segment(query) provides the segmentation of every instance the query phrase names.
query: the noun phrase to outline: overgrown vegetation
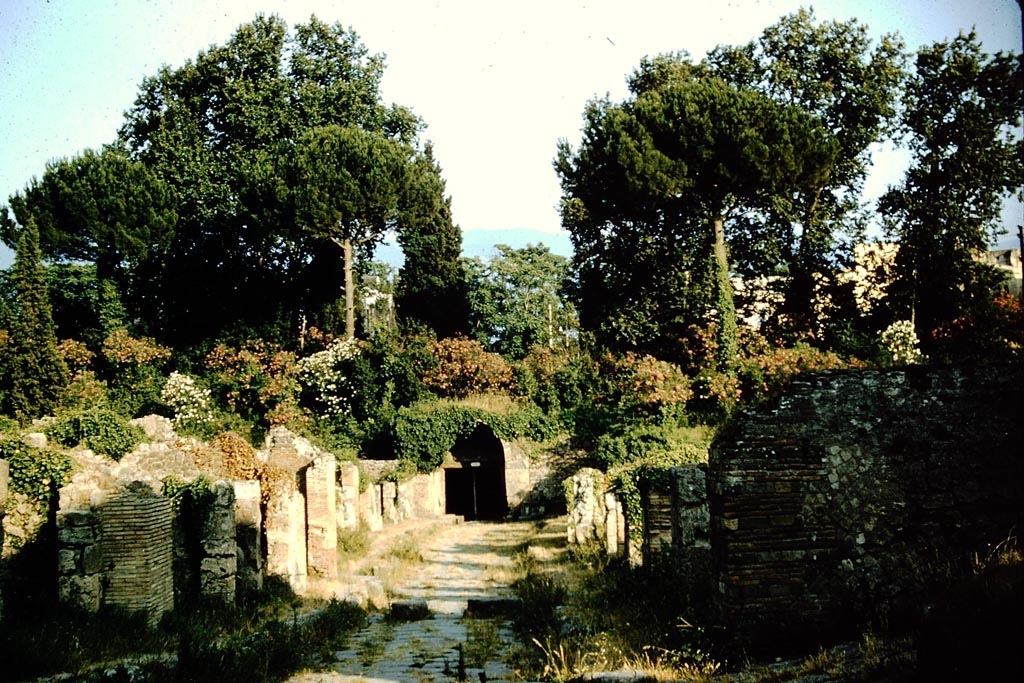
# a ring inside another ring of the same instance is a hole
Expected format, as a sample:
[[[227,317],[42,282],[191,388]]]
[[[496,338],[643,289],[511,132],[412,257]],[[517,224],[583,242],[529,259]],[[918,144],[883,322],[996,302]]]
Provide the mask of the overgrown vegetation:
[[[144,616],[132,616],[108,609],[95,614],[69,612],[65,607],[58,613],[52,606],[9,604],[5,620],[0,623],[0,681],[26,680],[63,672],[78,672],[75,680],[137,680],[159,683],[166,681],[244,681],[269,683],[286,679],[301,668],[315,666],[345,644],[348,635],[365,624],[366,613],[352,603],[328,602],[300,619],[294,610],[295,595],[267,593],[262,601],[230,609],[205,606],[195,610],[180,610],[166,617],[157,628],[148,628]]]
[[[269,482],[281,474],[255,461],[251,445],[282,424],[340,456],[395,459],[387,479],[435,469],[452,447],[484,423],[502,440],[565,441],[586,452],[624,497],[629,523],[639,527],[639,489],[662,486],[671,465],[704,460],[716,428],[738,410],[768,399],[799,373],[928,362],[1020,362],[1024,355],[1024,307],[1004,291],[1001,273],[974,259],[996,233],[1001,202],[1024,179],[1023,144],[1014,132],[1024,95],[1019,58],[983,53],[973,33],[917,51],[913,68],[898,35],[873,42],[860,22],[818,22],[811,11],[800,9],[745,45],[717,47],[698,62],[683,53],[645,58],[628,79],[628,98],[587,103],[581,147],[559,143],[555,168],[562,182],[561,214],[576,251],[570,262],[538,246],[500,248],[489,262],[459,258],[460,236],[431,146],[420,138],[424,123],[408,108],[382,101],[383,56],[369,54],[353,30],[312,19],[291,32],[278,17],[259,17],[187,63],[145,79],[114,144],[51,163],[0,211],[0,238],[18,254],[0,281],[0,455],[10,462],[12,489],[46,507],[71,470],[66,449],[84,447],[118,461],[143,438],[127,421],[151,412],[171,417],[179,433],[200,436],[221,450],[228,473]],[[571,603],[569,622],[552,610],[569,590],[554,578],[526,572],[521,586],[550,676],[563,676],[592,660],[661,662],[701,673],[708,664],[700,630],[641,611],[629,616],[632,629]],[[199,638],[203,623],[177,635],[190,676],[239,666],[269,680],[291,666],[298,625],[273,623],[257,633]],[[865,267],[848,245],[863,241],[869,210],[860,199],[872,145],[896,138],[899,130],[912,151],[912,167],[876,208],[895,247],[888,262]],[[598,606],[641,586],[665,596],[664,605],[637,605],[687,615],[654,567],[643,574],[590,559],[583,588]],[[356,302],[357,276],[370,274],[362,293],[396,293],[399,308],[380,319]],[[394,230],[406,260],[396,277],[372,259],[374,245]],[[201,501],[203,482],[168,482],[167,494],[186,508]],[[40,450],[21,443],[24,429],[45,431],[54,445]],[[342,535],[340,554],[361,552],[365,529]],[[950,591],[988,591],[967,580]],[[1010,571],[991,565],[986,578]]]

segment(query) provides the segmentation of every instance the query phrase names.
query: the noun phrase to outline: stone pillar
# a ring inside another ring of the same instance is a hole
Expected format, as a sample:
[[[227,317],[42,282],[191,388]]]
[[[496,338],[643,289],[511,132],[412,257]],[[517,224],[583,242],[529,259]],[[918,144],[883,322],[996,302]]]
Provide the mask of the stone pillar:
[[[382,515],[383,519],[393,524],[399,522],[399,513],[397,505],[397,483],[390,481],[384,481],[379,484],[381,496]]]
[[[308,573],[313,576],[330,579],[337,579],[337,515],[336,492],[336,460],[332,454],[326,453],[316,457],[304,471],[305,477],[307,552]]]
[[[240,593],[252,593],[260,591],[263,586],[262,519],[261,504],[261,491],[260,482],[256,480],[233,481],[234,497],[235,540],[237,549],[237,565],[236,586]]]
[[[353,463],[340,463],[339,468],[339,474],[340,484],[338,488],[337,503],[337,527],[342,528],[354,528],[358,526],[359,520],[359,497],[360,475],[358,466]]]
[[[604,497],[606,487],[604,473],[592,468],[584,468],[571,477],[567,483],[567,541],[571,544],[599,543],[603,546],[605,542],[605,520]]]
[[[672,541],[676,574],[686,587],[687,593],[693,597],[698,608],[707,606],[704,602],[710,603],[714,586],[712,551],[710,531],[711,523],[709,499],[707,487],[706,464],[695,464],[675,467],[670,470],[672,502]]]
[[[203,554],[200,563],[200,593],[202,597],[227,604],[234,604],[236,590],[237,556],[235,536],[235,499],[234,488],[229,482],[217,481],[212,484],[210,502],[205,511],[200,542]]]
[[[273,491],[267,504],[265,525],[267,545],[267,574],[279,576],[287,580],[293,591],[301,595],[306,591],[307,583],[305,504],[304,497],[295,489],[280,491]]]
[[[359,516],[366,521],[368,528],[372,531],[380,531],[383,527],[383,514],[381,501],[382,495],[382,489],[380,484],[373,484],[371,483],[365,491],[359,494],[359,502],[358,506],[359,512]]]
[[[172,563],[173,549],[172,511],[170,501],[152,491],[149,486],[141,482],[133,482],[123,491],[106,502],[100,511],[102,535],[102,562],[106,569],[106,587],[104,603],[134,612],[144,612],[150,625],[155,626],[163,614],[173,609],[174,592]]]
[[[649,567],[655,556],[660,556],[671,552],[672,542],[672,529],[671,496],[669,492],[661,490],[645,483],[641,491],[641,503],[643,518],[643,563]]]
[[[102,583],[103,557],[100,518],[91,509],[60,512],[57,518],[58,534],[58,596],[61,603],[92,612],[98,611],[103,599]]]
[[[619,531],[620,527],[619,518],[622,514],[622,510],[621,505],[614,493],[606,493],[604,497],[604,506],[606,511],[605,522],[605,545],[609,556],[617,556],[619,553],[620,544]]]

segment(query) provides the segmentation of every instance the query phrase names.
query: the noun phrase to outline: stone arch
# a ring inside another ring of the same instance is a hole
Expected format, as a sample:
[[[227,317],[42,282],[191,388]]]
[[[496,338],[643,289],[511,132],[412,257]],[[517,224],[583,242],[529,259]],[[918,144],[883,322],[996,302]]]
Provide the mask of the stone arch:
[[[461,515],[468,519],[496,520],[505,518],[509,510],[505,473],[505,448],[491,427],[480,421],[470,434],[460,437],[451,450],[451,456],[444,465],[445,483],[445,513]]]

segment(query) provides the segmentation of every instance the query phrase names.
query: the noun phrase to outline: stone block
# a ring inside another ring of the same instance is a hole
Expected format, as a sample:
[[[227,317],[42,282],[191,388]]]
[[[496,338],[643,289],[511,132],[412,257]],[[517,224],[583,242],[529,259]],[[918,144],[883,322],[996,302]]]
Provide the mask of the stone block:
[[[390,612],[392,619],[398,621],[417,621],[430,618],[431,612],[425,599],[409,599],[411,600],[392,601]]]
[[[81,573],[79,567],[80,550],[74,548],[61,548],[57,554],[57,567],[59,575],[69,575]]]
[[[230,557],[207,557],[203,558],[200,564],[200,568],[201,576],[203,581],[208,581],[220,580],[230,576],[233,577],[237,569],[237,558],[233,553]]]
[[[89,546],[84,546],[81,551],[81,569],[84,574],[95,574],[103,570],[103,558],[102,545],[97,543]]]
[[[58,529],[58,540],[63,545],[82,546],[95,544],[99,539],[96,528],[89,526],[65,526]]]
[[[98,611],[100,607],[102,598],[102,588],[100,575],[70,575],[58,577],[58,599],[63,604],[80,608],[92,612]]]
[[[205,555],[213,557],[221,557],[234,556],[236,553],[236,544],[233,538],[227,539],[216,539],[204,540],[202,543],[202,548]]]
[[[99,523],[99,518],[96,513],[90,510],[71,510],[66,512],[62,511],[58,517],[58,525],[65,527],[74,527],[97,526]]]
[[[29,432],[31,433],[24,434],[22,438],[23,442],[30,446],[41,449],[47,448],[48,442],[47,436],[43,433],[39,432]]]

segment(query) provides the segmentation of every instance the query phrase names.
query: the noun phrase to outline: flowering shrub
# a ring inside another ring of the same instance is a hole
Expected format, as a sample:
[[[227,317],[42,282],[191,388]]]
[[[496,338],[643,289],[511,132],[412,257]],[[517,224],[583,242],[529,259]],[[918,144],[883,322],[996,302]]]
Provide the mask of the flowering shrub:
[[[72,339],[65,339],[58,344],[58,350],[71,373],[70,381],[61,393],[61,404],[63,408],[74,409],[101,405],[107,401],[107,383],[99,379],[92,367],[97,355],[87,348],[85,343]]]
[[[919,341],[914,330],[913,323],[907,320],[894,322],[879,334],[881,341],[890,354],[891,360],[894,365],[907,365],[925,362],[927,358],[918,350]]]
[[[72,339],[61,340],[57,348],[73,377],[88,369],[92,363],[95,357],[94,353],[88,349],[85,343]]]
[[[739,403],[743,393],[740,379],[735,374],[709,369],[698,374],[693,380],[692,386],[694,395],[690,403],[689,408],[706,419],[713,421],[726,417]]]
[[[597,403],[606,405],[623,418],[652,417],[668,418],[680,416],[692,393],[689,379],[678,366],[649,355],[641,356],[628,351],[623,357],[604,357],[600,371],[607,383],[607,394],[596,397]]]
[[[161,398],[174,412],[174,421],[175,427],[198,427],[213,421],[213,414],[211,410],[211,394],[210,390],[198,386],[192,377],[176,372],[172,372],[161,392]]]
[[[352,393],[351,383],[347,369],[348,363],[359,355],[360,347],[356,341],[339,339],[334,341],[325,349],[299,360],[297,366],[299,380],[307,391],[312,400],[314,409],[325,416],[334,417],[346,414],[349,410]]]
[[[299,387],[295,355],[272,344],[257,340],[246,343],[242,348],[233,348],[223,344],[218,345],[206,356],[206,366],[212,373],[214,395],[232,411],[247,420],[272,427],[280,422],[269,423],[269,417],[282,414],[281,404],[297,406]]]
[[[161,403],[159,393],[164,381],[162,366],[171,355],[171,351],[148,338],[132,338],[124,328],[111,333],[102,344],[101,353],[106,362],[105,372],[101,374],[108,381],[110,402],[116,411],[132,417],[151,410]]]
[[[105,358],[112,364],[123,366],[136,366],[165,360],[171,357],[171,350],[159,345],[153,340],[149,338],[132,338],[125,329],[119,329],[111,333],[103,342],[102,351]]]
[[[443,397],[463,398],[470,395],[494,391],[511,390],[513,381],[513,371],[511,366],[502,356],[486,351],[480,342],[460,337],[444,339],[433,344],[431,350],[437,365],[426,370],[423,379],[425,385]]]
[[[940,359],[955,362],[971,361],[992,362],[1007,362],[1020,361],[1024,356],[1024,307],[1019,299],[1008,292],[1000,292],[988,305],[980,306],[969,315],[962,316],[937,328],[931,333],[933,353]]]
[[[832,352],[822,350],[804,343],[798,343],[792,347],[770,349],[765,353],[738,360],[736,364],[736,375],[740,382],[740,395],[746,403],[755,403],[765,399],[791,380],[796,375],[803,372],[850,368],[862,368],[865,364],[856,360],[847,360]]]

